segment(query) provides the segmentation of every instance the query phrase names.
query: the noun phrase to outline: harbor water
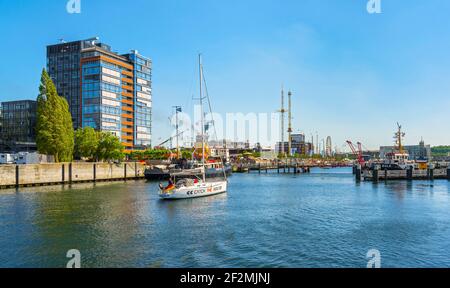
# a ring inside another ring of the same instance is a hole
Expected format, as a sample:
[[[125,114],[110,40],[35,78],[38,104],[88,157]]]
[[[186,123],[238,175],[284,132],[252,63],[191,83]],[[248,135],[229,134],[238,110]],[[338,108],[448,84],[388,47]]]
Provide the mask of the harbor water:
[[[229,180],[228,193],[205,198],[174,201],[160,201],[157,194],[158,182],[134,181],[114,183],[80,184],[70,186],[33,187],[16,190],[0,190],[0,267],[65,267],[68,260],[65,253],[72,248],[81,251],[81,267],[358,267],[365,268],[369,259],[365,256],[370,249],[380,250],[382,267],[450,267],[450,182],[446,180],[424,181],[403,181],[355,183],[351,168],[313,169],[311,174],[302,175],[267,173],[235,174]]]

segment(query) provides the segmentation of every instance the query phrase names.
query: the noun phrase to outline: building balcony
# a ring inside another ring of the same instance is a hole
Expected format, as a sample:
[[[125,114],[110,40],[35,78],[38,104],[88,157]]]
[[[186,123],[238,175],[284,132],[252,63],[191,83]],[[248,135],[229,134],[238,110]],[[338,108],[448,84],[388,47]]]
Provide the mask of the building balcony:
[[[126,99],[122,99],[121,102],[125,104],[134,105],[134,102],[132,100]]]
[[[134,91],[134,87],[133,86],[123,85],[122,84],[122,89],[125,89],[130,91]]]
[[[122,111],[126,111],[133,112],[134,111],[133,107],[122,106]]]
[[[130,84],[133,85],[134,83],[133,79],[127,78],[121,78],[122,81]]]
[[[133,114],[129,114],[123,113],[121,115],[122,118],[133,119],[134,118]]]
[[[124,70],[122,70],[122,74],[132,77],[134,77],[133,72],[128,71]]]
[[[127,133],[133,133],[133,129],[131,128],[122,128],[121,131]]]
[[[122,91],[122,95],[128,97],[134,97],[133,93],[123,92]]]
[[[123,120],[122,123],[122,125],[128,126],[132,126],[135,124],[131,121],[129,121]]]

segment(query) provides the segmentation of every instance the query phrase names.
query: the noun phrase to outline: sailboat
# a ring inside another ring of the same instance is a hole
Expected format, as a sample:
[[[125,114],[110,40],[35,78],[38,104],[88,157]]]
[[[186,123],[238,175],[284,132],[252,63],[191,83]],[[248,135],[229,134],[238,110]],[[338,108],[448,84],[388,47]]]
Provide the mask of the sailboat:
[[[206,150],[205,137],[205,125],[203,107],[203,101],[205,98],[203,95],[203,73],[202,58],[199,54],[200,97],[199,98],[200,103],[201,121],[202,154],[201,162],[196,168],[182,171],[170,174],[170,179],[168,184],[165,188],[161,183],[159,186],[159,195],[161,199],[182,199],[202,197],[225,193],[227,190],[227,176],[223,162],[219,163],[206,163],[205,154]],[[206,170],[213,168],[217,169],[217,165],[221,166],[223,173],[223,177],[211,179],[207,179],[206,174]]]

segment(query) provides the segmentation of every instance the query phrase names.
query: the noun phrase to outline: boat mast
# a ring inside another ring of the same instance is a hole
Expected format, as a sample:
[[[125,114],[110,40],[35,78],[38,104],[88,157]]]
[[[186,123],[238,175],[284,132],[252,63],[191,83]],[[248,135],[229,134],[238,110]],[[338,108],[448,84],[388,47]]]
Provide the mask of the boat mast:
[[[200,65],[202,82],[204,85],[205,97],[202,98],[207,99],[209,108],[209,112],[211,113],[211,122],[214,128],[214,134],[216,138],[217,142],[218,141],[217,136],[217,131],[215,126],[215,122],[213,116],[213,112],[211,102],[208,91],[206,80],[204,75],[205,75],[204,71],[203,70],[203,66],[202,64]],[[222,168],[225,181],[227,178],[227,177],[225,169],[225,165],[223,160],[222,157],[219,157],[222,165]],[[226,143],[225,145],[225,150],[226,148]],[[206,133],[206,128],[205,131]]]
[[[175,107],[176,119],[176,145],[177,155],[177,159],[180,159],[180,154],[179,139],[178,137],[180,133],[179,132],[179,126],[178,113],[183,111],[180,109],[182,109],[181,106],[173,106],[174,109]]]
[[[395,134],[396,141],[398,145],[398,149],[399,153],[404,153],[404,149],[402,143],[402,139],[405,135],[405,133],[401,132],[401,130],[402,126],[398,123],[397,124],[398,128],[398,132],[396,133]]]
[[[205,131],[204,122],[203,101],[203,88],[202,86],[203,78],[202,61],[201,54],[199,54],[199,77],[200,81],[199,90],[200,95],[199,99],[200,103],[201,121],[201,129],[202,149],[202,161],[203,169],[205,169],[205,141],[204,137]],[[203,173],[203,181],[205,181],[205,173]]]
[[[281,157],[284,159],[285,158],[284,139],[284,125],[285,115],[286,111],[284,107],[284,88],[282,85],[281,94],[281,110],[279,111],[281,116],[281,145],[280,149],[281,153]]]

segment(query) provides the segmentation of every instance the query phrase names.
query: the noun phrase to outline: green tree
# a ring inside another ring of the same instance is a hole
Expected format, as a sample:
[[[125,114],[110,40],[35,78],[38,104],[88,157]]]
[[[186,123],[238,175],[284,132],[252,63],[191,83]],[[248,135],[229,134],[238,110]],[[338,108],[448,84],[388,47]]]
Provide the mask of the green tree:
[[[91,127],[85,127],[75,131],[75,143],[74,156],[82,158],[93,158],[95,155],[98,148],[99,140],[99,136],[97,132]]]
[[[151,160],[164,160],[169,158],[171,151],[170,151],[166,149],[149,149],[144,152],[145,158]]]
[[[124,148],[120,141],[120,139],[112,133],[100,131],[98,134],[98,144],[96,152],[96,156],[97,160],[103,160],[107,161],[112,160],[123,160],[125,155],[124,154]]]
[[[447,156],[450,151],[450,146],[436,146],[431,148],[432,152],[432,156],[434,157],[438,157]]]
[[[190,160],[192,159],[193,150],[183,149],[182,151],[181,149],[181,154],[182,158]]]
[[[54,84],[44,68],[41,75],[41,81],[39,89],[39,94],[37,98],[37,113],[36,136],[37,147],[39,152],[43,154],[53,155],[56,162],[65,161],[71,161],[73,156],[74,142],[74,136],[72,120],[67,101],[58,95]]]

